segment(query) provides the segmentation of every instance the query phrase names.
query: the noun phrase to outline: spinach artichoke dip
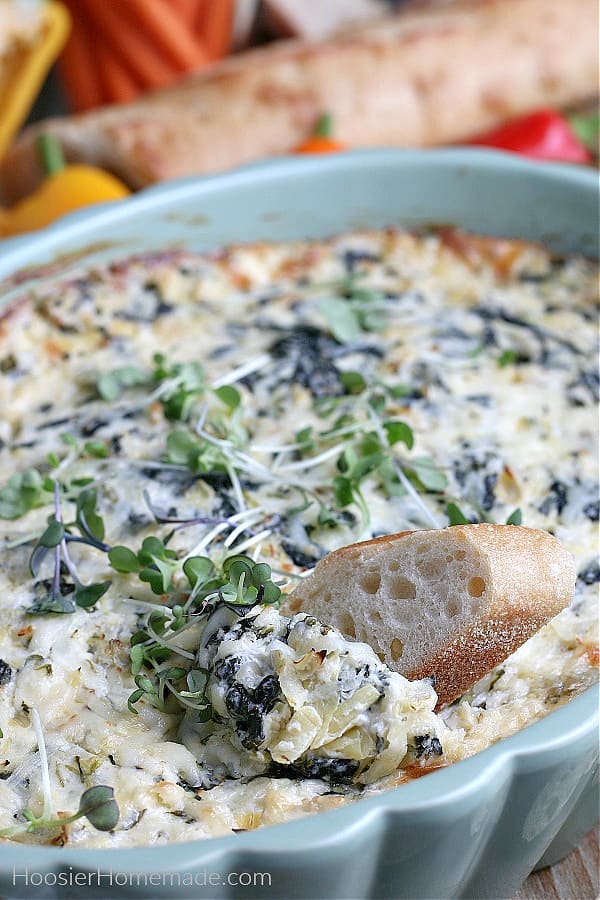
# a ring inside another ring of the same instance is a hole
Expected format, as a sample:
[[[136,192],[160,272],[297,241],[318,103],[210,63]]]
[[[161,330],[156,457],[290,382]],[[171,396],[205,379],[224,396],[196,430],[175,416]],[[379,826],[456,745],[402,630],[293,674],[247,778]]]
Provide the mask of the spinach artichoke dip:
[[[355,233],[324,241],[236,246],[206,255],[177,250],[41,276],[34,291],[5,309],[0,333],[0,831],[4,840],[102,847],[185,841],[238,832],[336,807],[471,755],[552,711],[597,679],[596,532],[599,515],[596,462],[597,266],[581,258],[557,258],[536,245],[435,229],[418,234],[387,231]],[[279,599],[331,549],[387,533],[487,520],[550,530],[575,556],[579,573],[574,603],[450,707],[437,714],[434,684],[409,681],[388,669],[373,650],[301,612],[289,618],[279,611]]]

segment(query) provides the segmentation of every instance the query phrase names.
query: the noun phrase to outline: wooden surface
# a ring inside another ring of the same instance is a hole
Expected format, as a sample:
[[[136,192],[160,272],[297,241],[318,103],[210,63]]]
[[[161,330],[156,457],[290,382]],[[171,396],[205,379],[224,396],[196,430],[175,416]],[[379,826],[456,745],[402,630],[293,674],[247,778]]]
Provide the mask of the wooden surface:
[[[560,862],[550,867],[531,874],[513,900],[596,900],[600,895],[600,857],[598,841],[598,829],[594,829],[587,834],[576,849]]]

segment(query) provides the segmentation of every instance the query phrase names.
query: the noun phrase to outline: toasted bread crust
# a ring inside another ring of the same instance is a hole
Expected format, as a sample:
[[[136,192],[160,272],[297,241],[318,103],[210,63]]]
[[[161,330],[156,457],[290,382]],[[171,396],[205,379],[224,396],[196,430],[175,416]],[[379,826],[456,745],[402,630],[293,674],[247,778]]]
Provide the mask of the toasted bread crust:
[[[596,0],[569,0],[568,4],[542,0],[459,0],[451,4],[420,4],[320,43],[285,41],[239,55],[132,104],[109,107],[69,118],[48,120],[28,129],[0,166],[0,199],[13,201],[32,189],[42,176],[35,148],[35,138],[42,130],[60,138],[69,160],[101,165],[135,188],[176,176],[220,170],[287,151],[306,138],[324,109],[333,114],[338,138],[350,146],[426,146],[460,141],[521,113],[546,105],[561,106],[584,99],[597,93]]]
[[[488,620],[479,620],[422,662],[421,666],[402,672],[410,680],[433,678],[438,699],[436,709],[440,709],[455,700],[492,669],[506,658],[541,628],[548,620],[548,616],[535,614],[524,610],[519,616],[511,613]]]

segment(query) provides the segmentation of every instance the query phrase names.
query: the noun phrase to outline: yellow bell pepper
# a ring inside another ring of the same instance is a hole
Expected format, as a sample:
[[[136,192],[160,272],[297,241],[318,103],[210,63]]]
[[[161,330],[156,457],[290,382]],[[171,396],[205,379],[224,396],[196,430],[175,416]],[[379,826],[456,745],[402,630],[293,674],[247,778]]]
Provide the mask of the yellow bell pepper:
[[[66,165],[60,146],[54,137],[42,134],[37,142],[47,176],[38,189],[9,209],[0,211],[0,236],[5,237],[17,235],[44,227],[62,215],[91,204],[121,199],[129,195],[130,191],[119,179],[100,169],[86,165]]]
[[[43,22],[40,32],[32,44],[23,46],[3,60],[2,73],[0,80],[0,158],[4,155],[17,132],[26,119],[48,72],[68,39],[71,26],[71,17],[66,7],[55,0],[49,0],[41,6],[40,14]]]

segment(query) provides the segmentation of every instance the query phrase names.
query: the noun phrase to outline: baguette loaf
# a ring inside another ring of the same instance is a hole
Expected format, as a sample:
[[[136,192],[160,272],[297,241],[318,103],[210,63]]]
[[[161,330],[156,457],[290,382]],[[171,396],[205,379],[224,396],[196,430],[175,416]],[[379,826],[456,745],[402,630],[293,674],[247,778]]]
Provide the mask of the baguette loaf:
[[[285,605],[290,614],[302,610],[339,629],[344,634],[370,644],[390,668],[413,680],[433,676],[440,706],[452,701],[504,659],[571,601],[576,577],[573,557],[549,533],[519,526],[480,524],[404,533],[374,539],[337,550],[325,557],[288,597]]]
[[[322,112],[333,114],[337,138],[351,146],[426,146],[460,141],[519,114],[547,105],[564,106],[597,94],[597,32],[598,6],[596,0],[455,0],[451,3],[428,1],[321,42],[283,41],[235,56],[170,88],[149,95],[132,104],[114,106],[71,117],[44,121],[27,129],[3,161],[0,171],[0,200],[11,203],[32,189],[42,177],[34,139],[45,131],[61,140],[68,160],[99,165],[119,176],[133,188],[182,175],[212,172],[288,151],[308,136]]]

